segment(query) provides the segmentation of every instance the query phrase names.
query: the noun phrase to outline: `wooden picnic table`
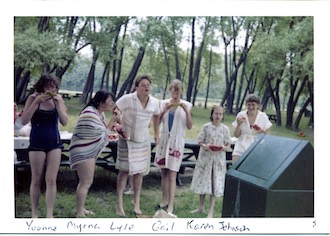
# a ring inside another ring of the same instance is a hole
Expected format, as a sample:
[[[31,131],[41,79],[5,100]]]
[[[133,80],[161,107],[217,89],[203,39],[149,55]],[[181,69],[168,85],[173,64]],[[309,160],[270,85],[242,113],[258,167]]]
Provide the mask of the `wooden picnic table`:
[[[73,97],[78,98],[80,98],[82,95],[82,93],[75,93],[77,94],[73,95]]]
[[[61,95],[63,99],[71,99],[70,95],[68,94],[70,93],[66,93],[60,92],[59,94]]]
[[[267,114],[268,117],[270,121],[272,121],[276,122],[277,120],[277,115],[275,114]]]
[[[178,185],[181,185],[180,174],[184,174],[186,168],[194,168],[199,154],[200,147],[195,139],[186,139],[184,156],[181,165],[180,169],[177,176],[177,181]],[[117,169],[115,167],[117,156],[117,141],[110,141],[106,147],[102,152],[100,156],[96,161],[96,165],[113,172],[118,173]],[[17,155],[17,160],[15,163],[15,170],[18,168],[29,168],[28,148],[29,144],[29,137],[14,137],[14,148]],[[61,140],[64,146],[62,153],[61,162],[61,166],[70,166],[69,159],[69,147],[72,137],[72,133],[64,132],[60,132]],[[155,144],[152,138],[150,138],[151,148],[151,166],[155,166],[153,164],[155,156]],[[226,154],[227,164],[228,168],[231,164],[231,152],[227,152]]]

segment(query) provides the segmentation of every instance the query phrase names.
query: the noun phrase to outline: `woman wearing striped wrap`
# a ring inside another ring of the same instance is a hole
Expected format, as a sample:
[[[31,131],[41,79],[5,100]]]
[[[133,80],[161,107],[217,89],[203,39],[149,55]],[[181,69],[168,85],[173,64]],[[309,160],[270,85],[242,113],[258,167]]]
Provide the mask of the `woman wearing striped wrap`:
[[[105,91],[98,91],[82,111],[79,116],[78,120],[74,129],[72,138],[69,149],[70,155],[70,164],[71,168],[77,171],[79,182],[76,191],[77,210],[76,217],[84,217],[88,214],[92,214],[94,213],[85,209],[85,201],[90,187],[93,181],[94,177],[95,164],[96,160],[103,149],[109,142],[108,138],[110,131],[115,123],[120,120],[120,115],[118,111],[114,112],[112,117],[108,124],[106,124],[105,115],[105,111],[113,111],[115,103],[114,102],[114,97],[112,93]]]

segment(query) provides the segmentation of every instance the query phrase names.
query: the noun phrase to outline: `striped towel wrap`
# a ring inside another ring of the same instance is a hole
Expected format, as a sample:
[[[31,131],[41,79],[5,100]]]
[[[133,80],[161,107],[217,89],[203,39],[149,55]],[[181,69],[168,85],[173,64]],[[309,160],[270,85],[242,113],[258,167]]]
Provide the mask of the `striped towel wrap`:
[[[70,156],[70,167],[75,170],[75,165],[85,161],[91,158],[95,158],[95,159],[99,156],[103,149],[108,143],[108,134],[109,132],[104,121],[100,117],[94,107],[89,106],[83,110],[79,117],[75,128],[73,134],[70,144],[69,150]]]
[[[118,141],[118,154],[116,164],[116,169],[127,172],[131,175],[142,173],[143,175],[147,175],[150,171],[151,147],[150,141],[148,139],[143,142],[134,142],[125,140],[120,137]]]

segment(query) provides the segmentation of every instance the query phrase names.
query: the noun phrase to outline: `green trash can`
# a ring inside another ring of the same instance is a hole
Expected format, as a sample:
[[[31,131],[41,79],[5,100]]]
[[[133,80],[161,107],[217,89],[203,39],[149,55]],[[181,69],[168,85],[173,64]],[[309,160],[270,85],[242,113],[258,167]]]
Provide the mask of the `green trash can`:
[[[258,136],[257,140],[252,144],[235,164],[227,171],[226,175],[222,214],[222,217],[314,217],[314,150],[311,144],[307,141],[262,134]]]

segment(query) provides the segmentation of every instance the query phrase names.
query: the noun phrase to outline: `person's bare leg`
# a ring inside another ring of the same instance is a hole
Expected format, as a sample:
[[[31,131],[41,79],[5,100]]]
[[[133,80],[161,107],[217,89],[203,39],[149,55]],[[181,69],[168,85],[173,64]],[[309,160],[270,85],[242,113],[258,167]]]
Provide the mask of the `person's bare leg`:
[[[215,200],[216,200],[215,195],[211,194],[210,197],[210,207],[209,212],[207,218],[213,218],[214,214]]]
[[[124,192],[127,181],[128,176],[128,172],[123,171],[119,170],[117,178],[117,201],[116,210],[116,214],[120,216],[125,216],[125,212],[123,206],[123,192]]]
[[[89,159],[84,162],[77,164],[76,168],[79,181],[76,191],[76,200],[77,208],[76,217],[85,217],[86,213],[91,213],[85,209],[85,203],[87,196],[87,195],[92,184],[94,179],[95,165],[95,158],[90,158],[92,159]]]
[[[31,170],[31,178],[30,191],[31,211],[31,217],[34,218],[38,218],[39,216],[38,211],[38,207],[40,195],[40,191],[42,179],[44,171],[44,165],[46,158],[46,153],[42,152],[29,151],[29,159]]]
[[[177,172],[169,170],[169,176],[168,174],[169,184],[169,202],[167,210],[167,212],[172,213],[173,213],[174,207],[175,196],[176,190],[176,180]]]
[[[133,190],[133,177],[131,176],[128,177],[128,183],[130,191],[131,190]]]
[[[212,194],[210,194],[210,207],[209,212],[207,218],[213,218],[214,212],[215,201],[214,188],[214,172],[212,168],[211,175],[211,188]]]
[[[55,149],[50,151],[49,151],[46,156],[46,169],[45,173],[46,191],[45,197],[46,201],[47,214],[46,218],[53,218],[53,214],[56,197],[57,191],[57,177],[61,160],[61,149]]]
[[[158,205],[162,208],[167,206],[169,201],[169,170],[167,169],[163,169],[162,167],[161,172],[161,178],[162,196],[162,201],[160,205]]]
[[[190,212],[192,213],[205,213],[205,194],[200,194],[199,197],[199,208],[198,208],[194,210]]]
[[[140,208],[140,197],[143,180],[143,174],[141,173],[139,174],[137,174],[133,175],[133,182],[134,198],[133,202],[134,206],[134,213],[137,214],[142,214],[142,212]]]

